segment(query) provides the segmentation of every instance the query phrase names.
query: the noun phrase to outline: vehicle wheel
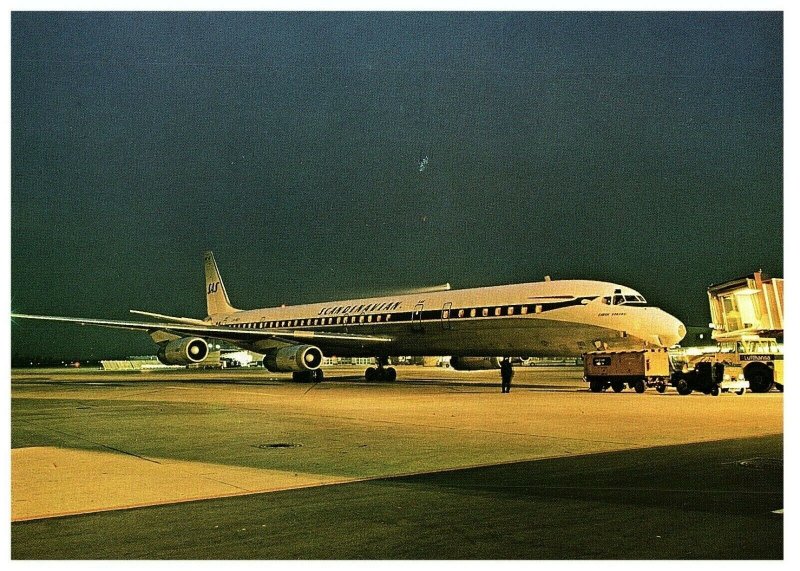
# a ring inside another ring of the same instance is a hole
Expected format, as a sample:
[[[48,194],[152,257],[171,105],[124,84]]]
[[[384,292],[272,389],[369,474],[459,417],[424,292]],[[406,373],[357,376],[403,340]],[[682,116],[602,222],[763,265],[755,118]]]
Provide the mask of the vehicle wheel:
[[[617,393],[621,392],[624,388],[625,387],[624,383],[618,382],[613,382],[611,386],[612,386],[613,391]]]
[[[664,393],[666,389],[666,385],[662,383],[658,385],[657,385],[656,389],[658,393],[664,394],[662,393]]]
[[[692,390],[688,383],[685,379],[681,379],[676,382],[675,386],[677,390],[680,395],[689,395],[692,391]]]
[[[644,393],[646,389],[646,386],[644,381],[640,379],[640,380],[635,381],[634,386],[634,390],[638,393]]]
[[[720,390],[718,386],[714,386],[710,389],[709,393],[712,395],[710,396],[717,396],[720,394]]]
[[[746,391],[744,390],[746,389],[742,388],[735,391],[735,395],[736,394],[740,396],[744,395]]]
[[[377,369],[374,367],[368,367],[365,372],[365,380],[369,382],[372,382],[376,380],[377,374]]]
[[[748,367],[745,372],[745,378],[750,382],[750,390],[755,393],[767,393],[773,386],[772,371],[765,365],[755,364]]]
[[[590,383],[590,391],[593,392],[602,392],[602,391],[604,387],[604,383],[603,381],[595,380],[591,380]]]
[[[386,381],[392,382],[396,380],[397,376],[397,372],[395,371],[397,370],[392,367],[390,367],[385,369],[384,377]]]

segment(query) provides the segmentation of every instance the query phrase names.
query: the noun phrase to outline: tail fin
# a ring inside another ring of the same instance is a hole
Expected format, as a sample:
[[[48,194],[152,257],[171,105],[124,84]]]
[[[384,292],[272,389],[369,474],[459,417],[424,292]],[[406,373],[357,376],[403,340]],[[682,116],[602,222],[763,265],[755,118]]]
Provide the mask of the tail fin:
[[[209,316],[220,314],[232,313],[239,310],[230,305],[229,299],[212,251],[204,252],[205,273],[207,304],[207,310]]]

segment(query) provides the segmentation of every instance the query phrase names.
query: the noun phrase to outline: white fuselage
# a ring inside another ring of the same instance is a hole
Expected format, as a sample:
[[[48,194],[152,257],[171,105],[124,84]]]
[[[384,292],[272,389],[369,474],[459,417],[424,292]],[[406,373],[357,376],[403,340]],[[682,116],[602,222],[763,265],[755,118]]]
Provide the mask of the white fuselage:
[[[637,348],[649,346],[670,346],[680,341],[686,330],[679,320],[658,308],[647,306],[640,294],[629,288],[611,283],[581,280],[562,280],[319,303],[252,310],[209,316],[212,325],[245,329],[268,329],[307,333],[307,343],[314,344],[313,331],[337,332],[390,337],[392,341],[380,347],[326,344],[326,354],[345,356],[407,355],[508,356],[578,356],[587,351],[602,348]],[[238,344],[258,352],[298,343],[295,339],[266,339]]]

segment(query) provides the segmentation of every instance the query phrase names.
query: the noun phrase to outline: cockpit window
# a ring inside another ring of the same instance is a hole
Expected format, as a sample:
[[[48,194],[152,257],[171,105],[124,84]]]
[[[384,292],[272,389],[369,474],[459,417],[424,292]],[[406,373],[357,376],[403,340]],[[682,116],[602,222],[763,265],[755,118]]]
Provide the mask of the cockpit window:
[[[646,305],[646,299],[640,295],[623,295],[620,293],[616,293],[612,296],[606,296],[602,298],[603,303],[610,305]]]

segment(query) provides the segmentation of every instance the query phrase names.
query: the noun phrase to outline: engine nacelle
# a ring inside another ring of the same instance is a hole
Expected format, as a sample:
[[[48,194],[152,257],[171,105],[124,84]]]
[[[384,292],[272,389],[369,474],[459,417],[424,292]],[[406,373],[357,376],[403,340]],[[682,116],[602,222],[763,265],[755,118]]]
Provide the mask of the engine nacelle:
[[[263,363],[265,368],[272,372],[298,372],[318,369],[322,363],[323,355],[320,349],[314,346],[308,345],[296,345],[278,349],[265,355]]]
[[[157,354],[157,358],[162,364],[169,365],[188,365],[202,362],[208,355],[209,351],[207,342],[203,338],[194,337],[178,339],[161,346]]]
[[[462,371],[478,370],[499,369],[501,358],[497,357],[462,357],[452,356],[450,362],[450,366],[454,369]]]

